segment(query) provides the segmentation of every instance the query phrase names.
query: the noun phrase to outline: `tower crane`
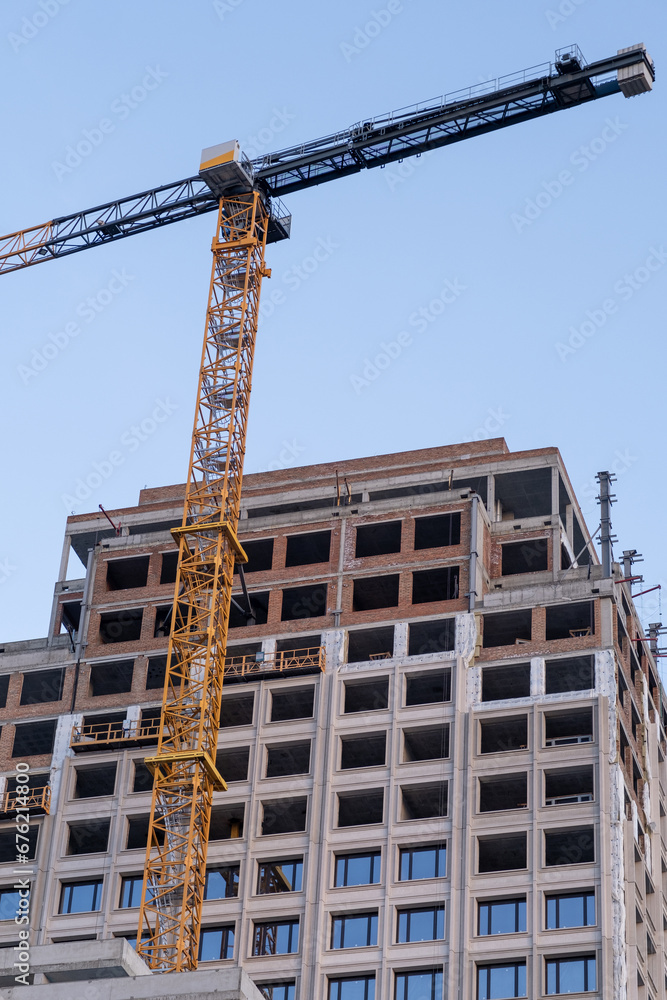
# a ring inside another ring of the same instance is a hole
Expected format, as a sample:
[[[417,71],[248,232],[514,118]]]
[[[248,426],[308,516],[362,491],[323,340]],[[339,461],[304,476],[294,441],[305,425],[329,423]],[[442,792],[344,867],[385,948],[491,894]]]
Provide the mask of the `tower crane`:
[[[265,245],[289,237],[291,219],[279,196],[512,125],[622,92],[626,98],[652,90],[654,65],[642,44],[587,65],[577,46],[557,51],[556,61],[434,100],[362,121],[343,131],[249,161],[234,141],[204,150],[199,174],[0,238],[0,273],[16,270],[209,212],[217,211],[208,304],[182,524],[172,530],[179,554],[157,754],[147,759],[154,783],[137,949],[155,971],[178,971],[197,967],[207,848],[213,791],[227,787],[215,764],[229,614],[235,565],[247,560],[237,536],[248,412],[261,283],[271,273],[265,266]]]

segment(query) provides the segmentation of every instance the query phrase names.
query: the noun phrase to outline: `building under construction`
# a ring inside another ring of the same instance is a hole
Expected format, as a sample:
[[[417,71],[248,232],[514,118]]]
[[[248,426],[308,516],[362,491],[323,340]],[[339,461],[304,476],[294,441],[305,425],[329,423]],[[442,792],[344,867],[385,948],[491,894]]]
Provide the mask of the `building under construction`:
[[[238,535],[248,560],[232,601],[216,765],[229,787],[213,794],[197,972],[153,976],[119,937],[135,946],[154,779],[143,761],[154,754],[159,732],[178,552],[170,529],[182,524],[184,486],[142,490],[136,507],[69,517],[47,638],[7,644],[0,649],[0,985],[27,999],[87,997],[82,980],[106,974],[104,998],[172,996],[168,981],[190,975],[190,996],[255,996],[249,983],[235,994],[241,969],[268,1000],[480,1000],[572,994],[620,1000],[663,998],[667,992],[663,928],[667,926],[665,816],[667,702],[658,679],[655,627],[646,639],[632,601],[632,559],[613,561],[607,505],[603,505],[600,559],[558,452],[554,447],[513,454],[499,439],[246,476]],[[27,976],[32,988],[14,983],[21,900],[17,871],[30,878],[30,948],[37,959]],[[17,817],[28,808],[27,863],[17,863]],[[81,579],[66,579],[72,548],[87,569]]]

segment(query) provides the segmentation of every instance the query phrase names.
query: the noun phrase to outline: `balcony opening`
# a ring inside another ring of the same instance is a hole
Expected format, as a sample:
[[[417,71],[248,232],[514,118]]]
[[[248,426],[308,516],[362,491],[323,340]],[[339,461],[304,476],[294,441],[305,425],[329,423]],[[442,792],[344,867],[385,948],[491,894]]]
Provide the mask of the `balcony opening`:
[[[150,690],[154,689],[163,690],[166,676],[167,656],[158,656],[148,658],[146,681],[146,689]]]
[[[508,520],[552,515],[551,479],[552,475],[550,466],[495,475],[495,500],[501,504],[503,520]]]
[[[243,838],[245,809],[244,803],[231,803],[222,805],[214,805],[211,811],[211,819],[209,837],[210,841]]]
[[[141,636],[143,613],[143,608],[131,608],[100,614],[100,641],[104,644],[138,641]]]
[[[230,667],[230,660],[238,661],[244,658],[247,658],[252,661],[258,662],[258,653],[259,655],[259,660],[262,660],[262,642],[248,642],[246,643],[239,643],[227,646],[226,650],[225,665]],[[225,683],[229,683],[233,682],[235,678],[235,674],[230,670],[228,674],[225,674]]]
[[[216,767],[218,771],[222,776],[227,784],[235,782],[246,781],[248,778],[249,756],[249,747],[234,747],[218,750],[216,757]]]
[[[157,744],[160,731],[161,715],[161,707],[154,707],[142,709],[140,715],[140,728],[142,735],[148,737],[151,743]]]
[[[399,574],[382,576],[361,578],[353,580],[353,611],[366,611],[398,606],[399,582]]]
[[[441,481],[422,482],[409,486],[393,488],[370,492],[370,501],[412,496],[428,496],[445,492],[456,491],[474,491],[478,493],[485,504],[487,499],[487,476],[457,479],[450,482],[449,477]]]
[[[480,724],[481,732],[481,742],[480,753],[485,754],[493,754],[528,749],[528,722],[526,714],[501,719],[481,720]]]
[[[482,669],[482,701],[485,702],[526,697],[530,696],[530,686],[531,666],[529,662],[490,667]]]
[[[394,639],[394,626],[389,626],[373,629],[360,629],[348,631],[348,653],[347,658],[348,662],[362,662],[374,659],[384,659],[393,657]]]
[[[125,848],[129,850],[134,849],[146,849],[148,838],[150,817],[147,815],[141,815],[128,818],[127,829],[127,834]]]
[[[449,737],[450,733],[449,724],[403,730],[403,762],[411,762],[444,759],[449,758]]]
[[[149,564],[149,555],[111,560],[107,563],[107,571],[106,580],[108,589],[112,591],[145,587],[147,583]]]
[[[74,798],[86,798],[113,795],[115,790],[117,765],[115,763],[102,766],[87,768],[76,768],[76,774]]]
[[[64,668],[32,672],[23,674],[20,703],[22,705],[57,702],[62,699],[65,673]]]
[[[84,716],[83,721],[83,727],[94,727],[93,732],[113,737],[122,735],[123,731],[123,724],[126,720],[126,716],[125,712],[111,712]]]
[[[532,636],[532,613],[530,608],[517,611],[488,614],[483,615],[483,644],[484,648],[514,645],[529,642]]]
[[[545,713],[545,743],[546,747],[585,743],[593,742],[593,716],[591,708]]]
[[[413,820],[446,816],[448,809],[448,785],[446,781],[401,787],[401,795],[402,801],[401,820]]]
[[[583,637],[595,634],[594,602],[571,603],[546,607],[546,637],[547,641],[576,637]]]
[[[382,789],[370,789],[363,792],[342,792],[338,794],[338,828],[382,823],[383,819],[383,810],[384,794]]]
[[[407,707],[426,704],[431,704],[447,702],[451,700],[451,668],[435,669],[422,673],[409,673],[405,674],[406,690],[405,703]]]
[[[408,656],[413,656],[446,651],[453,651],[455,647],[455,618],[451,617],[410,623],[409,628]]]
[[[248,557],[248,562],[243,566],[245,574],[256,572],[271,571],[273,561],[274,539],[272,538],[254,540],[242,541],[241,544]]]
[[[305,688],[291,688],[284,690],[275,689],[271,691],[271,722],[279,722],[307,718],[312,718],[314,709],[314,687],[310,686]]]
[[[77,632],[80,626],[81,610],[81,601],[71,601],[62,603],[61,621],[62,625],[66,631],[73,632]]]
[[[90,670],[90,696],[97,697],[131,692],[132,687],[134,664],[134,659],[109,661],[92,664]]]
[[[17,853],[16,846],[17,842],[16,837],[16,830],[10,828],[9,830],[0,832],[0,864],[14,863],[16,866]],[[20,856],[32,861],[36,856],[36,850],[40,826],[35,825],[30,827],[28,833],[24,834],[26,838],[28,848],[27,852]],[[21,842],[25,844],[26,840]]]
[[[546,684],[545,689],[547,694],[561,693],[571,691],[590,690],[595,688],[594,656],[579,656],[546,661]]]
[[[480,874],[501,871],[525,869],[527,865],[527,842],[525,832],[520,834],[495,836],[490,838],[478,838],[478,870]]]
[[[0,708],[5,708],[6,706],[9,683],[9,673],[4,675],[0,676]]]
[[[241,726],[249,726],[253,724],[254,704],[254,692],[235,695],[223,695],[221,700],[220,723],[220,728],[229,728]]]
[[[309,774],[310,768],[311,742],[307,741],[271,746],[267,747],[266,778],[294,775]]]
[[[48,786],[50,781],[50,775],[48,771],[46,772],[38,772],[22,773],[28,778],[27,782],[17,782],[16,777],[8,777],[7,782],[7,791],[13,794],[20,790],[20,794],[23,796],[25,789],[32,791],[42,789]]]
[[[308,649],[315,649],[322,646],[322,637],[320,632],[319,634],[298,635],[276,641],[276,653],[282,653],[289,654]]]
[[[51,754],[53,750],[57,719],[40,722],[33,722],[16,725],[15,730],[12,758],[16,758],[46,754]]]
[[[176,580],[178,563],[179,550],[176,550],[162,553],[161,569],[159,581],[161,585],[170,584],[174,584]]]
[[[567,829],[563,831],[553,831],[545,832],[545,866],[559,866],[594,862],[595,858],[594,843],[594,828],[590,826]]]
[[[309,618],[320,617],[326,614],[327,594],[327,583],[319,583],[319,584],[303,586],[282,590],[282,604],[281,621]]]
[[[90,819],[86,821],[69,824],[68,846],[66,852],[68,856],[96,853],[103,853],[107,852],[110,826],[110,819]]]
[[[230,607],[229,629],[249,627],[266,624],[268,617],[269,591],[263,592],[250,592],[249,596],[251,608],[247,607],[244,595],[240,592],[233,595],[233,601]]]
[[[158,638],[164,638],[169,636],[171,628],[173,611],[173,603],[164,605],[156,606],[155,611],[155,620],[153,633],[153,637]]]
[[[161,717],[162,713],[161,706],[142,709],[140,715],[140,729],[145,735],[149,735],[148,731],[150,731],[151,742],[157,743],[160,730]]]
[[[262,801],[262,836],[268,835],[301,832],[306,831],[307,809],[307,797],[303,797],[268,800]]]
[[[522,809],[527,807],[527,773],[479,778],[479,812],[490,812],[514,809]]]
[[[375,766],[384,766],[386,761],[386,732],[341,737],[341,769],[351,769]]]
[[[502,544],[501,548],[502,554],[501,574],[504,576],[530,573],[548,570],[548,555],[549,541],[547,537],[533,539],[517,542]]]
[[[234,594],[229,611],[229,628],[249,628],[254,625],[266,625],[269,614],[269,590],[255,590],[250,593],[250,609],[247,605],[245,598],[242,593]]]
[[[400,552],[401,544],[402,523],[399,519],[395,521],[368,524],[357,527],[356,535],[355,558],[369,557]]]
[[[289,536],[287,537],[285,566],[288,568],[296,566],[328,562],[330,557],[331,531],[325,531],[306,533]]]
[[[440,547],[451,546],[460,544],[461,515],[459,511],[454,513],[423,517],[415,519],[415,535],[414,546],[415,550]]]
[[[459,565],[441,568],[412,572],[412,604],[419,604],[453,600],[457,599],[459,595]]]
[[[344,681],[344,688],[345,695],[344,704],[344,714],[382,710],[388,707],[389,678],[384,676],[362,681]]]
[[[153,788],[153,776],[143,761],[139,760],[134,760],[134,772],[133,777],[132,792],[150,792]]]
[[[594,783],[593,766],[549,771],[545,772],[545,806],[562,805],[592,801],[594,797]]]
[[[357,535],[354,553],[355,559],[363,559],[369,556],[384,556],[401,551],[401,537],[402,521],[383,521],[378,524],[361,524],[357,529]]]

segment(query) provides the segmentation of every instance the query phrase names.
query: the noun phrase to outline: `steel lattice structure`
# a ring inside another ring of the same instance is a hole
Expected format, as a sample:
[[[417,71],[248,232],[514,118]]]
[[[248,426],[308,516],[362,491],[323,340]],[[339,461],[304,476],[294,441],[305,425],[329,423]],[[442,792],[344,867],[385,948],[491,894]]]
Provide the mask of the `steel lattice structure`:
[[[179,543],[179,559],[168,658],[161,733],[156,756],[146,760],[155,777],[141,908],[137,949],[151,967],[169,971],[196,967],[204,886],[206,856],[213,790],[226,787],[215,767],[215,762],[228,623],[235,562],[246,560],[237,538],[250,389],[268,222],[266,206],[258,192],[223,198],[220,202],[195,419],[182,527],[172,530]]]
[[[252,167],[257,184],[272,199],[372,167],[377,167],[482,134],[621,92],[627,95],[648,89],[656,73],[644,46],[640,45],[587,65],[577,47],[557,53],[556,64],[546,63],[499,79],[360,122],[337,133],[254,159]],[[217,210],[218,199],[201,176],[196,176],[64,217],[0,238],[0,274]],[[284,220],[287,214],[278,203],[271,208],[272,219]],[[638,89],[633,90],[629,81],[619,81],[618,73],[635,74]],[[270,230],[268,243],[274,238]]]
[[[629,97],[652,89],[654,66],[643,45],[638,45],[588,65],[576,46],[557,53],[556,61],[431,101],[363,121],[343,131],[241,164],[224,178],[208,168],[199,175],[0,237],[0,273],[10,272],[215,210],[218,220],[183,523],[174,533],[179,545],[179,560],[158,749],[150,763],[155,779],[137,948],[153,969],[173,972],[197,966],[208,835],[213,791],[226,785],[214,767],[234,564],[246,560],[237,535],[252,367],[266,244],[289,236],[290,218],[278,196],[398,160],[620,92]]]

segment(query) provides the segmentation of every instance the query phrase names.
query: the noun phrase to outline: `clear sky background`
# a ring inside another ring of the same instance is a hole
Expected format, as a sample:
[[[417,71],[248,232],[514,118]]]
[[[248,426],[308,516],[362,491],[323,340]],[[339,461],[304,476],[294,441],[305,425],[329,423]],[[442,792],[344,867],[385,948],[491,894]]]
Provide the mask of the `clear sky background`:
[[[282,0],[117,0],[112,4],[67,0],[9,0],[0,11],[3,140],[0,232],[7,233],[197,173],[201,148],[237,137],[251,156],[310,140],[368,117],[553,59],[555,49],[576,41],[590,62],[642,41],[657,63],[655,92],[628,101],[619,95],[453,146],[404,165],[370,171],[291,196],[292,239],[270,247],[253,391],[246,472],[345,459],[503,435],[512,450],[559,446],[593,532],[599,523],[594,474],[600,469],[616,470],[615,549],[635,548],[644,554],[645,587],[667,584],[663,408],[667,220],[664,202],[667,8],[658,0],[393,0],[382,31],[364,31],[386,0]],[[0,573],[0,641],[45,636],[67,513],[135,505],[140,488],[185,481],[209,273],[213,215],[0,277],[2,335]],[[410,316],[439,296],[448,283],[459,291],[454,301],[422,330],[409,325]],[[369,363],[405,329],[413,340],[375,379]],[[82,499],[75,491],[116,450],[123,461]],[[132,430],[158,408],[163,421],[140,442]],[[78,162],[69,154],[88,130],[100,141]],[[638,601],[646,624],[660,615],[657,592]],[[599,320],[592,336],[576,335],[591,313]],[[309,274],[302,268],[319,245],[322,261]],[[285,301],[271,309],[269,295],[277,289]],[[561,171],[568,171],[572,182],[558,189]],[[102,118],[113,128],[96,135]],[[132,97],[146,80],[152,89]]]

